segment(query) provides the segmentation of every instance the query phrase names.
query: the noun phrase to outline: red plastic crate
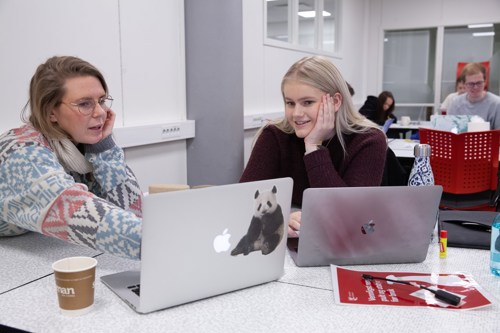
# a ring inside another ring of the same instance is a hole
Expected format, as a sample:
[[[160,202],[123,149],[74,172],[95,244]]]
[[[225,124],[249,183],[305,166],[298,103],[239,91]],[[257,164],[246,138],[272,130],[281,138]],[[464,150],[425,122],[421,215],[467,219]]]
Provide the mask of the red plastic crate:
[[[495,190],[497,186],[497,176],[500,141],[500,130],[485,131],[479,132],[470,132],[455,134],[450,132],[424,128],[419,128],[420,142],[431,146],[431,156],[430,160],[435,180],[435,185],[442,185],[444,192],[455,194],[468,194],[481,192],[489,190]]]

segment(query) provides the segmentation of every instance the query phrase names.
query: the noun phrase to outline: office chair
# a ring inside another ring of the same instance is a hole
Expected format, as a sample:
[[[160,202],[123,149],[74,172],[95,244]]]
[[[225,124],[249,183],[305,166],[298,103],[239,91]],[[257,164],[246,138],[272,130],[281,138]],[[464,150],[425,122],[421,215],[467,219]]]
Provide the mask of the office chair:
[[[457,134],[450,132],[424,128],[420,128],[420,142],[431,145],[431,156],[430,160],[436,185],[443,185],[443,195],[440,205],[440,209],[496,211],[500,194],[498,170],[500,141],[500,130],[476,132],[468,132]]]
[[[382,181],[380,186],[406,186],[408,183],[409,173],[399,161],[394,152],[389,146],[386,153],[386,159]]]

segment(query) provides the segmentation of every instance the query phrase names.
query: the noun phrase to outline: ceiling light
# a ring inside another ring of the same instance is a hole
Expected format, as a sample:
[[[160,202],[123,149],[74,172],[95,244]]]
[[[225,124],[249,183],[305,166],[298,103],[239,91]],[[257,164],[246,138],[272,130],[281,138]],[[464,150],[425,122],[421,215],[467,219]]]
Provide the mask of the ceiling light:
[[[468,28],[478,28],[493,27],[493,24],[491,23],[488,23],[484,24],[474,24],[468,25]]]
[[[316,11],[301,11],[297,13],[299,14],[298,15],[305,18],[311,18],[315,17]],[[331,16],[331,13],[325,11],[321,12],[323,13],[322,16]]]
[[[496,33],[492,31],[490,32],[479,32],[473,33],[473,36],[476,37],[490,36],[494,36],[495,34]]]

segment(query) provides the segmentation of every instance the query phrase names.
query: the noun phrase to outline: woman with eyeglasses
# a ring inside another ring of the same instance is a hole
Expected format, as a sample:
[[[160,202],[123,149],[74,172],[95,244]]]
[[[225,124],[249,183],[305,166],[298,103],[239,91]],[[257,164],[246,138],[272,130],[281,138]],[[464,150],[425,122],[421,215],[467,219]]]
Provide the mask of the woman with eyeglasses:
[[[0,136],[0,217],[0,236],[13,236],[33,231],[122,257],[140,259],[141,217],[142,193],[132,172],[125,163],[123,150],[116,145],[111,135],[116,116],[111,107],[113,99],[108,95],[108,88],[103,76],[94,66],[78,58],[64,56],[50,58],[43,64],[39,65],[30,83],[29,100],[24,108],[22,117],[25,122],[23,126],[8,131]]]
[[[490,122],[490,129],[500,129],[500,97],[490,92],[485,89],[486,79],[486,68],[480,63],[469,63],[463,68],[460,76],[464,78],[466,93],[456,97],[449,106],[447,113],[449,115],[476,115],[484,119],[485,121]]]

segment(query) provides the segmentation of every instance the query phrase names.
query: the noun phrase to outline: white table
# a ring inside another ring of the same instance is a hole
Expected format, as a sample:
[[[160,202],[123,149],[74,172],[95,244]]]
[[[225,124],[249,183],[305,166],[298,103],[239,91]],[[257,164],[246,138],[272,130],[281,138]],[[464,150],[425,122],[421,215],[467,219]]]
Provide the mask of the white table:
[[[411,130],[417,130],[420,128],[431,128],[431,122],[429,121],[411,121],[410,124],[406,125],[402,125],[400,122],[391,124],[390,128],[392,129]]]
[[[395,155],[399,158],[414,158],[414,148],[419,142],[414,140],[404,139],[388,139],[388,146],[394,151]]]
[[[117,258],[107,254],[97,255],[98,263],[96,282],[96,295],[94,309],[84,316],[72,318],[59,314],[56,295],[54,277],[41,275],[32,282],[11,290],[0,295],[0,324],[36,332],[201,332],[332,332],[336,331],[365,332],[434,332],[446,330],[452,332],[498,332],[500,309],[498,302],[500,295],[500,279],[488,272],[489,251],[449,248],[447,259],[438,259],[438,244],[431,244],[426,261],[418,264],[357,266],[352,268],[384,271],[449,272],[461,271],[471,273],[479,284],[490,294],[496,297],[494,305],[490,307],[471,311],[458,311],[422,308],[407,308],[335,305],[334,301],[329,267],[300,268],[295,266],[288,254],[285,261],[285,273],[281,280],[144,315],[137,314],[99,281],[100,276],[127,269],[138,268],[138,262]],[[25,258],[24,262],[37,263],[38,274],[45,274],[50,268],[53,253],[44,253],[46,240],[40,235],[33,235],[30,245],[19,241],[17,250],[9,246],[8,253],[14,256],[18,254]],[[31,274],[31,278],[35,277],[30,266],[16,267],[11,278],[21,283],[25,274]],[[83,248],[64,243],[59,249],[61,257],[78,252]],[[2,269],[2,273],[15,267],[15,261],[10,259]],[[5,253],[5,243],[0,243],[0,253]],[[199,283],[204,283],[201,275]]]
[[[0,295],[5,292],[23,285],[39,278],[53,273],[51,266],[53,262],[68,256],[95,256],[102,253],[82,246],[76,246],[68,245],[68,243],[51,237],[46,237],[39,234],[30,232],[16,237],[0,237],[0,256],[1,260],[0,283]]]
[[[419,128],[430,128],[431,126],[431,122],[429,121],[412,121],[407,125],[403,125],[399,123],[400,122],[394,124],[394,123],[389,127],[389,131],[391,132],[395,132],[403,135],[399,137],[403,139],[408,138],[409,138],[407,134],[410,132],[410,135],[417,132]]]

